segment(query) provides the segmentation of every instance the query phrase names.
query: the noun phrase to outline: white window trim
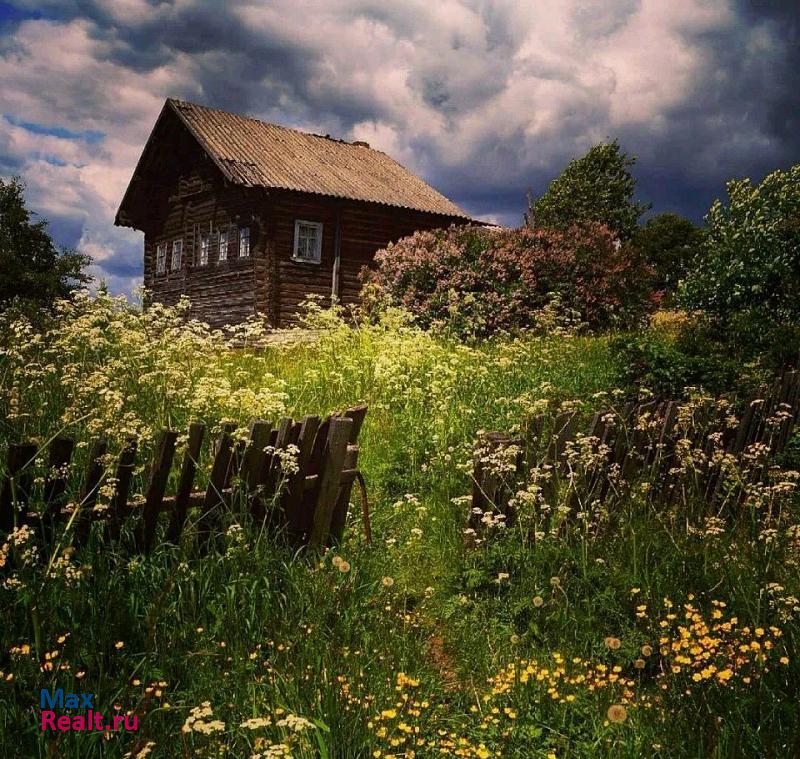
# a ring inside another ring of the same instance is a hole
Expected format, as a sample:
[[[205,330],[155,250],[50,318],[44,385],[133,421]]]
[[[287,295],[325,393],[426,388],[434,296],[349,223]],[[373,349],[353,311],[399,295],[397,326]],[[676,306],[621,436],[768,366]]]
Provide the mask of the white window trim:
[[[297,219],[295,221],[294,238],[292,260],[296,262],[301,263],[321,265],[321,258],[323,234],[323,223]],[[317,229],[318,233],[318,241],[315,259],[304,258],[298,256],[298,252],[300,232],[300,225],[313,227]]]
[[[237,258],[249,258],[251,255],[251,234],[252,230],[248,225],[243,227],[238,227],[237,232],[236,244],[237,244]],[[243,230],[247,230],[247,251],[244,255],[242,252],[242,242],[243,238],[242,234]]]
[[[183,265],[183,242],[182,238],[173,241],[172,246],[170,262],[170,271],[176,271],[181,269]],[[178,261],[177,260],[178,265],[176,267],[176,252],[179,248]]]
[[[198,266],[205,267],[210,264],[211,252],[211,232],[207,233],[201,233],[200,238],[200,245],[198,259]],[[204,246],[205,242],[205,251],[203,250]]]
[[[218,262],[224,262],[229,260],[230,242],[230,228],[225,228],[218,231],[218,249],[217,258]],[[224,249],[224,256],[222,255],[223,251],[223,239],[225,240]]]
[[[156,247],[156,274],[162,274],[166,273],[167,253],[167,242],[158,243]]]

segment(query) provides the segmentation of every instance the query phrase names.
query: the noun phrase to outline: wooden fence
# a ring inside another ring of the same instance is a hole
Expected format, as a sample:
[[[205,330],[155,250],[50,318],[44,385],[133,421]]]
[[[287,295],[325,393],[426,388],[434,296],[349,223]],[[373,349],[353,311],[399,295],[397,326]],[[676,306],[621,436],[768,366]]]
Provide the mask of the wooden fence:
[[[241,497],[255,520],[286,531],[293,542],[319,548],[342,539],[352,488],[357,481],[361,490],[366,536],[370,539],[365,483],[357,467],[359,453],[358,438],[368,407],[358,406],[328,417],[306,416],[299,422],[285,416],[275,426],[261,419],[251,423],[248,443],[233,440],[234,424],[225,424],[213,447],[211,469],[206,489],[193,489],[206,431],[204,424],[193,423],[188,430],[188,441],[180,467],[175,495],[165,495],[175,457],[178,431],[163,429],[156,443],[143,503],[129,500],[137,452],[137,440],[127,440],[113,470],[113,491],[106,510],[95,509],[99,492],[108,474],[102,462],[108,448],[106,440],[96,440],[90,447],[89,459],[75,513],[65,504],[75,440],[65,437],[54,438],[48,448],[42,512],[28,510],[34,490],[34,463],[39,450],[35,443],[11,444],[8,449],[6,473],[0,489],[0,533],[26,523],[39,531],[44,552],[51,550],[69,520],[73,520],[72,545],[76,549],[86,543],[93,521],[103,521],[108,539],[119,540],[124,522],[135,517],[133,550],[147,554],[154,548],[160,515],[165,514],[164,540],[174,544],[180,540],[190,509],[198,509],[197,534],[201,552],[207,552],[224,510],[230,507],[236,497]],[[297,447],[296,471],[283,465],[288,445]]]
[[[621,496],[634,481],[645,479],[650,484],[646,496],[651,502],[667,505],[681,498],[687,501],[698,498],[709,504],[719,504],[723,500],[740,499],[749,483],[763,481],[774,458],[783,452],[800,417],[800,372],[791,369],[777,379],[765,397],[749,402],[736,425],[713,424],[711,409],[702,407],[689,424],[678,418],[680,406],[677,402],[653,403],[595,412],[585,433],[580,429],[579,416],[573,412],[537,416],[525,423],[519,437],[497,432],[482,434],[476,444],[474,458],[471,527],[478,528],[485,513],[501,514],[510,521],[515,515],[509,505],[516,489],[539,477],[542,499],[549,503],[557,493],[572,514],[587,503],[600,503]],[[745,463],[746,479],[733,488],[724,471],[731,461]],[[684,459],[687,451],[696,453],[688,469]],[[580,449],[586,456],[575,454]]]

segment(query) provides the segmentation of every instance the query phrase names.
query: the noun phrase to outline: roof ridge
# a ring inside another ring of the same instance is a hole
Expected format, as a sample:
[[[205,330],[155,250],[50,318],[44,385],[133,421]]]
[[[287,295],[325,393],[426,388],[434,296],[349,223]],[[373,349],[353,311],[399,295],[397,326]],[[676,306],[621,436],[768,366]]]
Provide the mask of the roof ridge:
[[[257,117],[243,114],[221,108],[201,104],[175,97],[167,97],[167,101],[174,105],[179,107],[183,106],[217,112],[230,116],[254,122],[281,130],[309,137],[325,140],[339,144],[355,147],[362,147],[368,150],[386,155],[383,151],[373,147],[368,143],[362,140],[349,141],[342,138],[334,137],[328,134],[324,135],[270,121],[266,121]]]

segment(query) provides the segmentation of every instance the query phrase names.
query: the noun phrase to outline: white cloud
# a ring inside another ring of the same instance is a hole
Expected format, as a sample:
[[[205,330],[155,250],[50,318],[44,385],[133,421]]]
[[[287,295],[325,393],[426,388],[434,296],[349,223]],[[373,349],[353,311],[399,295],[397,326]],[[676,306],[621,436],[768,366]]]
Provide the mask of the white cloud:
[[[14,119],[0,121],[0,161],[18,168],[29,183],[31,201],[41,212],[80,230],[79,243],[94,256],[99,269],[127,282],[139,237],[112,227],[113,215],[165,96],[175,94],[317,131],[369,141],[467,204],[480,195],[480,206],[468,210],[510,222],[509,191],[519,192],[518,211],[522,211],[524,186],[542,184],[570,159],[601,139],[621,134],[638,142],[636,150],[651,156],[668,155],[693,182],[701,171],[716,178],[718,165],[755,155],[764,162],[775,161],[781,150],[762,118],[737,119],[739,104],[727,97],[744,71],[754,82],[770,82],[760,61],[780,61],[783,49],[774,24],[744,25],[730,0],[612,0],[542,0],[533,4],[506,0],[330,0],[253,0],[221,4],[203,0],[153,3],[142,0],[98,0],[90,17],[66,3],[49,3],[58,18],[25,20],[0,42],[0,112]],[[21,125],[26,122],[80,132],[94,129],[103,139],[39,134]],[[698,113],[698,92],[718,97]],[[678,142],[686,154],[676,156],[670,146]],[[736,71],[725,57],[735,50]],[[754,85],[748,97],[763,96]],[[701,141],[714,130],[718,139]]]

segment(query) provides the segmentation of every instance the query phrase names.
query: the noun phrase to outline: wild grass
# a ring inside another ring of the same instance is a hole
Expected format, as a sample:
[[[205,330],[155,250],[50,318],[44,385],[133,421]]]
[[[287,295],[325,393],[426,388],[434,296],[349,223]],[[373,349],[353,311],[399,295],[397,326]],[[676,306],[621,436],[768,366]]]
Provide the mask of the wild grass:
[[[159,427],[201,419],[213,427],[230,418],[245,429],[251,417],[322,414],[364,401],[370,408],[359,444],[373,512],[374,545],[365,544],[358,508],[353,508],[343,544],[322,556],[295,551],[281,536],[267,535],[236,508],[226,519],[214,555],[200,559],[190,540],[142,558],[107,543],[97,527],[87,547],[48,566],[36,558],[36,536],[16,535],[5,542],[0,597],[0,752],[7,757],[195,756],[272,757],[508,756],[513,757],[791,757],[800,754],[797,696],[800,530],[790,462],[774,476],[781,506],[777,518],[764,519],[759,502],[710,522],[707,508],[657,510],[636,493],[579,527],[537,537],[535,508],[513,529],[491,531],[477,542],[465,537],[472,446],[479,429],[513,430],[533,413],[567,404],[586,413],[615,401],[619,372],[607,338],[563,335],[500,339],[468,346],[418,331],[399,312],[377,323],[349,325],[329,311],[314,315],[317,341],[249,350],[253,329],[236,337],[245,348],[227,348],[226,336],[182,325],[178,313],[157,309],[141,315],[103,296],[63,307],[50,324],[34,327],[8,317],[0,329],[0,456],[9,442],[32,437],[42,444],[60,430],[86,444],[100,429],[112,435],[112,456],[128,433],[140,436],[146,454]],[[42,733],[38,689],[93,692],[98,710],[139,715],[135,733]],[[38,491],[46,466],[37,460]],[[135,486],[141,493],[145,471],[138,471]],[[692,664],[674,661],[688,651]]]

